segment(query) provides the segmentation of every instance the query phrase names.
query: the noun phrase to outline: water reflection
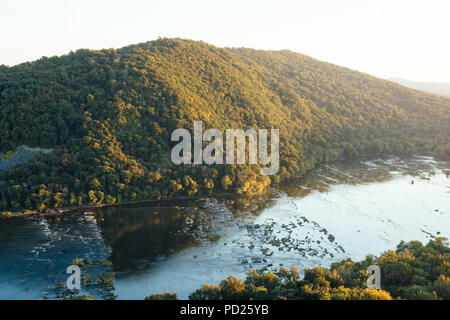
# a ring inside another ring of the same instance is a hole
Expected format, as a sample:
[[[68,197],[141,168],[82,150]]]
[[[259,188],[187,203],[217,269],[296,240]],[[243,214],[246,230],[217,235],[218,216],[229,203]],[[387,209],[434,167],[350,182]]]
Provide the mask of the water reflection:
[[[162,261],[186,248],[204,245],[206,243],[213,243],[219,239],[227,227],[234,226],[243,226],[251,219],[273,203],[272,195],[269,191],[261,195],[245,199],[232,196],[224,196],[213,198],[205,198],[194,200],[177,200],[128,206],[110,207],[97,210],[96,217],[102,232],[103,237],[112,249],[112,260],[115,271],[126,273],[134,273],[151,268],[151,262]]]
[[[325,164],[313,171],[299,178],[292,179],[277,188],[290,197],[294,197],[298,198],[306,196],[313,191],[326,192],[334,185],[358,185],[372,183],[378,183],[388,181],[395,176],[406,175],[426,180],[438,173],[445,173],[448,177],[450,170],[450,162],[436,161],[430,157],[396,158],[390,158],[361,161],[357,160]]]
[[[202,225],[195,213],[195,209],[186,207],[142,207],[120,208],[113,207],[100,211],[97,218],[104,237],[108,244],[113,248],[112,253],[112,260],[115,270],[133,269],[139,267],[144,267],[141,260],[145,259],[150,261],[162,259],[187,247],[197,245],[199,240],[195,236],[195,230]]]

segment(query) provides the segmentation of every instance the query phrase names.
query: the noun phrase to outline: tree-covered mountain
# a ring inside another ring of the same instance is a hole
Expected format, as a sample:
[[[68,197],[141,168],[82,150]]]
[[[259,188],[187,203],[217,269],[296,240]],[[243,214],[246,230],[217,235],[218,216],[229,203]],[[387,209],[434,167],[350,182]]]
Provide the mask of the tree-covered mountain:
[[[242,193],[257,192],[271,183],[302,174],[323,162],[364,156],[371,157],[390,154],[433,153],[439,157],[450,157],[450,99],[408,89],[399,85],[289,51],[265,51],[240,48],[218,48],[205,43],[178,39],[161,39],[123,48],[96,51],[79,50],[60,57],[44,58],[12,67],[0,66],[0,151],[6,155],[21,145],[55,149],[55,154],[41,155],[0,174],[0,209],[5,210],[69,206],[188,196],[227,191]],[[171,134],[177,127],[192,129],[194,120],[202,120],[205,128],[280,128],[280,173],[276,176],[261,176],[258,165],[173,165],[170,160]]]

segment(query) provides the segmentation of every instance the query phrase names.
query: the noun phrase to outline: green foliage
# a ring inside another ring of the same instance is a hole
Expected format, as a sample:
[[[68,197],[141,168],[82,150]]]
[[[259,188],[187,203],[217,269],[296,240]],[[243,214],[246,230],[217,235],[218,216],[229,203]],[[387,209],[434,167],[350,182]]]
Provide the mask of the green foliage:
[[[144,298],[146,299],[143,300],[177,300],[177,296],[176,293],[173,293],[167,292],[163,294],[152,294]]]
[[[380,255],[380,257],[369,256],[361,262],[354,262],[348,259],[331,265],[330,269],[319,267],[304,270],[304,278],[300,280],[298,270],[294,267],[289,270],[281,267],[278,273],[259,273],[255,270],[251,270],[244,281],[233,277],[229,277],[221,282],[219,286],[206,284],[192,293],[189,298],[193,300],[252,299],[290,299],[313,300],[390,300],[394,298],[405,299],[450,299],[450,248],[446,238],[438,238],[424,245],[417,241],[407,243],[401,242],[398,246],[396,251],[389,251]],[[369,276],[366,272],[368,265],[377,264],[381,270],[381,290],[368,289],[366,282]]]
[[[192,128],[193,120],[202,120],[205,128],[280,128],[280,174],[271,178],[274,182],[303,174],[322,162],[367,156],[371,157],[393,154],[401,155],[419,152],[434,152],[439,157],[448,158],[450,141],[450,99],[411,90],[389,82],[288,51],[260,51],[248,49],[222,49],[204,43],[177,39],[159,40],[121,48],[96,51],[81,50],[59,57],[46,58],[12,67],[0,67],[0,151],[7,152],[23,145],[55,148],[55,155],[39,155],[9,171],[0,173],[0,203],[3,210],[13,210],[108,203],[227,192],[250,194],[259,192],[271,183],[270,178],[259,176],[259,165],[174,166],[168,158],[171,147],[170,134],[176,127]]]

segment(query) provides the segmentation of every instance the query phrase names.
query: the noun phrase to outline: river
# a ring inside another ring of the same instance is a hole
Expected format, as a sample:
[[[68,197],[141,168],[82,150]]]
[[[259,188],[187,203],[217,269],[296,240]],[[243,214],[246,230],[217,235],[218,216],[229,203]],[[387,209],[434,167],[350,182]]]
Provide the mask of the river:
[[[58,217],[0,219],[0,299],[28,299],[57,298],[56,282],[65,283],[68,276],[66,269],[76,257],[91,262],[82,268],[82,273],[89,273],[93,279],[105,271],[115,275],[115,294],[120,299],[142,299],[150,293],[176,292],[179,298],[185,298],[203,283],[217,284],[223,279],[231,275],[243,278],[248,270],[255,268],[261,271],[275,271],[281,266],[302,268],[327,265],[348,258],[355,260],[363,259],[367,254],[377,254],[394,249],[400,241],[420,240],[425,243],[434,237],[450,237],[450,163],[437,161],[429,157],[418,156],[405,159],[394,158],[336,163],[325,165],[303,178],[295,179],[260,196],[251,198],[222,197],[172,201],[97,209],[93,216],[82,212],[66,214]],[[100,299],[107,297],[102,289],[93,285],[82,288],[81,293]]]

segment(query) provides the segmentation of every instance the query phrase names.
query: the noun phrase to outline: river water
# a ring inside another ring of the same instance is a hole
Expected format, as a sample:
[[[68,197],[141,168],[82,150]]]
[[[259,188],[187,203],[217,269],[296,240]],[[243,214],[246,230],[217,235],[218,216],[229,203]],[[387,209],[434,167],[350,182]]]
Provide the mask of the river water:
[[[249,199],[231,197],[221,197],[190,200],[166,201],[153,204],[103,208],[96,211],[94,218],[81,212],[68,214],[59,217],[0,219],[0,299],[41,299],[45,296],[51,299],[56,297],[55,282],[65,283],[68,276],[66,269],[76,257],[96,261],[82,270],[94,279],[101,273],[107,272],[115,274],[115,293],[119,299],[142,299],[150,293],[176,292],[179,298],[187,298],[190,293],[204,283],[217,284],[223,279],[231,275],[243,278],[248,270],[255,268],[261,271],[276,271],[281,266],[302,268],[317,266],[328,266],[333,262],[348,258],[356,260],[362,259],[368,254],[377,254],[394,249],[401,240],[417,240],[425,242],[436,237],[450,237],[450,163],[437,161],[431,158],[418,156],[407,159],[394,158],[329,164],[318,169],[307,176],[271,190],[263,195]],[[82,287],[82,293],[100,299],[106,296],[97,286]],[[112,265],[98,262],[110,260]]]

